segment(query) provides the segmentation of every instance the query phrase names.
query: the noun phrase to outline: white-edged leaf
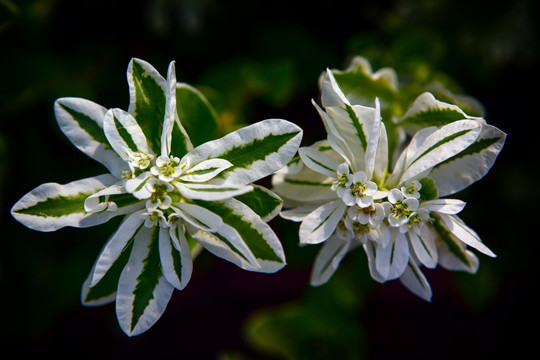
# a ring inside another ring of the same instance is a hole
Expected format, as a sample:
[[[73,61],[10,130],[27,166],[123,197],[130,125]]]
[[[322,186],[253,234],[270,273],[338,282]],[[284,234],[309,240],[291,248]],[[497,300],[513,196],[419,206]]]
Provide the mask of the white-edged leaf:
[[[373,241],[366,241],[368,242],[361,244],[366,254],[368,262],[368,266],[372,279],[380,283],[384,283],[386,280],[379,272],[377,269],[376,260],[376,254],[377,244]]]
[[[496,257],[496,255],[483,243],[479,237],[476,232],[463,223],[461,219],[455,215],[440,214],[440,217],[448,230],[458,239],[464,243],[487,255],[491,257]]]
[[[311,147],[303,147],[299,148],[298,152],[304,164],[312,170],[323,175],[333,178],[337,178],[337,168],[341,162],[336,161],[333,157],[325,153],[319,151]]]
[[[231,133],[219,139],[202,144],[194,149],[183,158],[193,165],[208,159],[217,158],[228,160],[233,166],[224,171],[212,181],[223,185],[232,185],[237,186],[251,183],[272,174],[286,165],[296,153],[302,138],[302,129],[290,122],[280,119],[268,119],[245,127]]]
[[[118,182],[117,178],[109,174],[105,174],[75,181],[66,184],[50,183],[42,184],[25,195],[12,207],[11,214],[15,219],[30,229],[47,232],[54,231],[67,226],[84,228],[101,224],[113,217],[121,214],[111,211],[96,213],[86,213],[84,206],[85,200],[93,194]]]
[[[181,203],[175,203],[173,206],[173,210],[179,214],[185,221],[197,228],[204,231],[211,232],[215,232],[219,230],[223,224],[221,217],[201,206],[195,204]]]
[[[464,244],[457,241],[450,242],[446,241],[442,241],[437,243],[439,255],[439,265],[445,269],[451,271],[462,271],[473,274],[477,272],[479,268],[479,259],[473,252],[465,248]]]
[[[350,241],[346,241],[334,235],[326,241],[319,251],[313,266],[310,278],[310,284],[313,286],[319,286],[326,283],[328,281],[338,268],[340,263],[349,250],[350,245]]]
[[[390,241],[385,247],[379,241],[376,251],[376,269],[384,279],[389,280],[399,278],[405,270],[406,267],[409,260],[409,250],[408,243],[404,235],[399,230],[392,228],[386,229],[389,233]]]
[[[426,224],[420,228],[420,233],[418,233],[412,229],[407,232],[408,237],[413,251],[420,263],[427,267],[432,269],[437,266],[438,259],[438,255],[435,241],[435,237]]]
[[[142,202],[127,191],[123,185],[115,184],[104,189],[90,196],[85,200],[84,205],[85,210],[89,212],[92,211],[114,211],[117,215],[121,215],[133,212],[144,207],[144,202]]]
[[[189,245],[185,236],[183,226],[177,226],[170,229],[161,227],[159,235],[159,253],[164,275],[168,282],[178,290],[182,290],[188,283],[192,275],[193,262]]]
[[[419,129],[432,126],[443,126],[459,120],[471,118],[462,110],[458,106],[437,100],[430,92],[424,92],[416,98],[413,104],[402,117],[396,121],[399,125],[404,127],[408,134],[415,134]]]
[[[108,241],[102,250],[95,264],[90,286],[91,287],[95,286],[105,275],[122,253],[135,238],[140,230],[142,229],[144,221],[141,215],[146,210],[140,210],[126,217],[117,230]]]
[[[281,211],[280,216],[285,219],[296,222],[300,222],[304,220],[308,215],[320,206],[319,204],[311,204],[309,205],[304,205]]]
[[[184,172],[182,174],[179,178],[181,181],[194,182],[205,182],[213,178],[220,173],[225,170],[233,166],[229,161],[222,159],[209,159],[202,162],[190,168]]]
[[[111,109],[105,114],[104,123],[104,130],[108,140],[115,152],[126,162],[130,161],[130,154],[140,152],[149,155],[153,154],[153,153],[148,144],[146,138],[139,125],[132,115],[120,109]]]
[[[430,211],[447,214],[457,214],[465,207],[466,203],[460,200],[456,199],[436,199],[432,200],[424,201],[421,203],[421,207],[426,209]]]
[[[159,227],[148,228],[143,226],[136,236],[128,263],[124,268],[120,277],[116,301],[116,312],[119,323],[123,331],[130,336],[138,335],[149,329],[161,316],[165,310],[174,288],[166,279],[162,272],[159,253]]]
[[[61,130],[71,142],[76,147],[88,156],[104,165],[115,177],[120,178],[122,174],[122,170],[128,170],[127,165],[111,147],[105,135],[103,128],[103,120],[107,109],[91,101],[80,98],[61,98],[55,101],[54,108],[56,119]]]
[[[337,196],[336,192],[331,189],[332,183],[335,179],[314,171],[306,166],[303,166],[299,172],[291,174],[283,172],[278,172],[272,176],[272,190],[285,199],[294,200],[301,202],[315,202],[336,200]]]
[[[378,140],[377,149],[375,156],[375,160],[373,173],[373,177],[374,181],[381,181],[385,176],[388,169],[389,158],[388,149],[388,139],[387,135],[386,128],[383,122],[381,120],[380,124]]]
[[[475,142],[461,152],[434,167],[429,176],[433,178],[439,191],[440,196],[444,196],[452,194],[462,190],[484,177],[493,165],[504,144],[506,138],[506,134],[497,128],[487,124],[482,124],[482,129]]]
[[[133,57],[128,66],[127,77],[129,86],[130,100],[128,111],[137,121],[148,143],[148,145],[154,154],[160,154],[161,150],[161,144],[162,130],[165,117],[167,99],[167,92],[168,86],[167,82],[152,65],[147,62]]]
[[[414,261],[410,260],[405,270],[399,279],[402,284],[410,291],[414,294],[427,301],[430,302],[432,297],[432,290],[430,285],[425,276],[422,272],[419,267]]]
[[[339,199],[320,206],[307,216],[301,223],[299,232],[300,244],[318,244],[328,239],[334,232],[339,222],[342,218],[347,207],[340,198]]]
[[[253,271],[269,273],[276,272],[285,266],[286,262],[283,248],[278,238],[270,226],[245,204],[235,199],[229,199],[229,200],[217,202],[198,202],[200,205],[205,207],[222,218],[223,222],[236,232],[240,238],[239,239],[245,245],[256,260],[256,267],[249,268],[250,263],[246,264],[245,269]],[[236,234],[231,231],[231,236],[221,230],[217,232],[219,233],[233,244],[237,248],[240,243],[233,243],[233,238]]]
[[[253,187],[249,185],[229,185],[223,184],[201,183],[195,183],[179,182],[180,181],[174,183],[175,186],[184,197],[194,200],[217,201],[228,199],[240,195],[244,194],[253,190]]]
[[[400,183],[404,183],[409,180],[422,173],[431,169],[438,164],[450,158],[464,150],[474,142],[478,136],[481,130],[481,124],[473,120],[460,120],[444,126],[436,131],[427,136],[420,146],[419,145],[414,154],[408,159],[406,169],[401,177]]]

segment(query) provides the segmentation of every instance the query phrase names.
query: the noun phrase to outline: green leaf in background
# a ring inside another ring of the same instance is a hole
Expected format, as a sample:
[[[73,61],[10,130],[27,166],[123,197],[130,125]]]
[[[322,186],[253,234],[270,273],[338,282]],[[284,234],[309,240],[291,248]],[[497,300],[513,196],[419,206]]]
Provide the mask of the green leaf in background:
[[[214,139],[218,137],[217,116],[215,111],[204,95],[200,91],[189,85],[184,83],[178,83],[176,89],[176,97],[178,116],[190,139],[194,147]],[[174,149],[171,153],[175,154]]]

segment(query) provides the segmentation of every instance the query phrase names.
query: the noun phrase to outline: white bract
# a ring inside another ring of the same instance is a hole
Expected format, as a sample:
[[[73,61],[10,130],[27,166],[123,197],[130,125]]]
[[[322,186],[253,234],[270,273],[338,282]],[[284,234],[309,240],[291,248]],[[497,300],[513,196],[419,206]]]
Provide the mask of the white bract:
[[[314,263],[311,279],[312,285],[319,285],[328,281],[348,251],[362,245],[367,257],[371,276],[378,282],[399,279],[412,292],[428,301],[432,297],[431,287],[419,267],[435,268],[439,264],[448,269],[475,272],[478,267],[478,258],[466,247],[471,247],[489,256],[496,256],[481,241],[477,234],[456,216],[466,204],[460,200],[439,198],[457,192],[483,177],[493,164],[505,141],[505,134],[482,119],[469,117],[457,106],[443,103],[427,93],[421,95],[406,114],[391,126],[407,125],[406,130],[414,128],[408,144],[398,144],[399,154],[393,157],[389,150],[389,135],[381,118],[379,100],[375,99],[374,107],[352,104],[340,89],[331,71],[327,70],[322,79],[321,107],[313,102],[321,117],[328,135],[327,140],[299,149],[300,158],[273,176],[274,191],[284,198],[287,209],[281,212],[281,217],[300,222],[299,236],[301,245],[324,243]],[[440,126],[427,126],[438,122]],[[439,114],[443,119],[434,119]]]
[[[127,112],[120,109],[106,109],[90,101],[77,98],[63,98],[56,101],[55,112],[60,128],[76,147],[105,166],[110,173],[64,184],[48,183],[35,188],[12,207],[12,216],[29,228],[41,231],[54,231],[66,226],[85,227],[101,224],[116,216],[126,215],[118,229],[106,243],[83,287],[82,302],[88,305],[100,305],[116,300],[116,312],[121,327],[130,336],[139,334],[150,328],[163,313],[174,289],[182,290],[191,278],[193,257],[203,248],[247,270],[268,273],[277,271],[285,265],[285,256],[280,242],[266,222],[279,212],[282,202],[274,193],[252,183],[279,170],[296,154],[303,132],[295,125],[282,119],[270,119],[242,128],[219,139],[193,145],[184,127],[184,121],[203,128],[207,119],[195,117],[205,112],[210,114],[207,103],[200,93],[176,81],[174,62],[169,65],[167,79],[163,78],[149,63],[134,58],[127,69],[131,103]],[[195,98],[204,111],[177,109],[177,88]]]

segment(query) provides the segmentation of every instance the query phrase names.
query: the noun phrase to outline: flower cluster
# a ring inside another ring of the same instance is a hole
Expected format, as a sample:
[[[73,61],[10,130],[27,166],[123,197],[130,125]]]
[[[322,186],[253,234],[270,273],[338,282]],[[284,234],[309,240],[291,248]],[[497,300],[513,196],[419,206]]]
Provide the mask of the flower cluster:
[[[286,210],[281,212],[281,217],[300,222],[299,236],[301,244],[323,244],[313,266],[310,284],[319,285],[329,281],[347,252],[361,246],[367,255],[370,273],[373,279],[379,282],[398,279],[412,292],[429,301],[433,291],[421,270],[421,266],[432,269],[439,264],[447,269],[476,272],[479,262],[468,246],[494,258],[494,253],[483,244],[477,234],[456,215],[466,206],[463,201],[444,197],[458,192],[484,176],[493,164],[504,143],[506,135],[480,118],[468,116],[459,107],[436,100],[432,94],[427,92],[418,97],[404,115],[383,121],[379,99],[374,99],[374,106],[353,104],[340,88],[333,72],[328,69],[321,78],[321,94],[322,108],[313,102],[321,117],[328,135],[327,139],[299,149],[299,157],[273,176],[273,190],[285,199]]]
[[[90,101],[77,98],[62,98],[55,102],[55,113],[60,128],[76,147],[105,166],[110,173],[64,184],[48,183],[35,188],[12,207],[12,215],[27,227],[41,231],[54,231],[66,226],[83,227],[98,225],[116,216],[125,215],[118,229],[106,243],[83,287],[82,302],[88,305],[100,305],[116,300],[116,312],[121,327],[130,336],[140,334],[152,326],[163,313],[174,289],[182,290],[190,280],[193,259],[202,248],[247,270],[268,273],[277,271],[285,265],[284,251],[277,237],[266,222],[279,212],[283,201],[272,192],[252,183],[282,168],[296,153],[302,137],[302,130],[292,123],[279,119],[269,119],[243,128],[218,139],[194,145],[183,124],[193,124],[204,127],[208,121],[216,120],[203,114],[213,114],[202,94],[185,84],[177,83],[174,62],[169,65],[167,79],[163,78],[149,63],[133,58],[128,67],[130,102],[128,111],[117,109],[108,110]],[[182,100],[176,89],[189,92],[190,106],[186,109],[177,109],[177,100]]]

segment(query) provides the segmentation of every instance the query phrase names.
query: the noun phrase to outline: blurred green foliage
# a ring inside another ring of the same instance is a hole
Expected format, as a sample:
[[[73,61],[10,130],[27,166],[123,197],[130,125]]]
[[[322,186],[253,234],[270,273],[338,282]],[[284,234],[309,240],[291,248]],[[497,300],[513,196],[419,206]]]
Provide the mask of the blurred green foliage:
[[[531,335],[521,333],[524,321],[537,312],[529,295],[537,283],[535,260],[538,245],[522,215],[533,212],[529,206],[538,201],[537,183],[536,144],[528,137],[539,129],[530,105],[536,102],[536,92],[526,88],[538,73],[537,2],[524,0],[501,3],[487,1],[413,0],[339,2],[311,1],[305,7],[290,1],[257,2],[238,0],[135,0],[130,2],[46,0],[0,0],[0,187],[2,237],[0,271],[4,325],[1,333],[3,349],[16,349],[21,354],[68,354],[176,357],[204,359],[272,359],[449,358],[458,354],[489,358],[508,348],[524,353]],[[324,137],[323,127],[310,101],[319,97],[318,79],[324,68],[344,69],[356,54],[369,59],[374,70],[390,66],[398,72],[400,82],[411,94],[439,81],[456,94],[474,95],[484,106],[486,120],[510,134],[506,146],[488,177],[458,196],[469,202],[462,216],[498,255],[497,259],[482,258],[478,275],[452,274],[437,270],[426,273],[435,293],[430,305],[409,294],[398,282],[381,285],[370,280],[362,252],[354,251],[328,284],[318,288],[308,288],[309,269],[319,247],[300,248],[297,244],[297,225],[276,219],[270,222],[284,243],[289,266],[274,275],[242,274],[228,264],[201,254],[195,264],[194,278],[187,290],[176,292],[163,318],[149,333],[127,340],[116,324],[113,306],[85,309],[79,303],[80,287],[107,237],[117,225],[114,221],[94,229],[66,229],[53,233],[37,233],[22,227],[9,216],[9,208],[25,193],[43,182],[56,181],[62,183],[99,173],[101,167],[74,150],[55,123],[52,107],[55,98],[70,96],[84,97],[107,107],[128,108],[125,70],[131,56],[149,61],[164,75],[168,61],[176,60],[178,80],[197,87],[216,109],[217,129],[199,129],[201,138],[224,134],[243,125],[272,117],[283,117],[303,127],[305,146]]]

